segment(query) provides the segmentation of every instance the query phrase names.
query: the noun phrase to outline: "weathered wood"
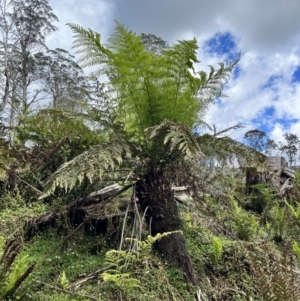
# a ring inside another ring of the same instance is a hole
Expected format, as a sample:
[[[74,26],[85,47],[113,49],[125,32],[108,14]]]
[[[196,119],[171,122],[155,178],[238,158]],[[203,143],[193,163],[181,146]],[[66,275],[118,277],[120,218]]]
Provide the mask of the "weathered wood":
[[[191,192],[189,188],[183,186],[181,187],[172,187],[172,189],[174,192],[174,196],[176,200],[177,201],[181,202],[185,202],[187,200],[192,198]]]
[[[116,193],[118,191],[122,189],[122,187],[117,183],[115,183],[100,190],[92,193],[87,196],[87,198],[91,198],[106,199],[109,197],[110,197]]]
[[[70,204],[69,207],[75,207],[73,206],[79,207],[83,207],[90,206],[90,205],[98,203],[111,197],[116,194],[122,190],[122,188],[118,183],[111,185],[104,188],[98,191],[92,193],[88,195],[88,196],[75,201]]]
[[[270,167],[276,174],[281,175],[287,165],[287,164],[284,157],[272,156],[270,156],[266,158],[266,161],[267,163]]]
[[[284,195],[285,194],[287,190],[291,189],[294,186],[291,183],[291,178],[287,178],[281,188],[279,193],[280,195]]]
[[[285,167],[283,171],[283,174],[285,174],[290,177],[294,179],[295,177],[295,170],[292,169],[288,167]]]
[[[287,191],[293,187],[293,180],[295,177],[295,170],[289,167],[284,157],[271,156],[266,158],[266,162],[269,169],[261,170],[258,171],[255,167],[247,169],[247,177],[246,184],[248,188],[248,192],[252,192],[251,185],[261,183],[266,183],[268,182],[272,184],[276,192],[280,195],[284,195]]]

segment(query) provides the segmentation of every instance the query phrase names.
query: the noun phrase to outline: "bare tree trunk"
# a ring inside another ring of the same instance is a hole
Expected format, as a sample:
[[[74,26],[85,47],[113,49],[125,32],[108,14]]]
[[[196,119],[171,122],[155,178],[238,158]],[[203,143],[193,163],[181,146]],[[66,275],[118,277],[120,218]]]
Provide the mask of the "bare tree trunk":
[[[6,105],[8,101],[9,93],[9,86],[10,82],[9,77],[6,69],[4,73],[6,80],[5,79],[5,84],[4,93],[2,99],[2,103],[0,105],[0,111],[5,109]]]
[[[161,174],[147,174],[144,178],[137,182],[136,187],[136,195],[140,202],[143,211],[147,210],[146,219],[151,230],[151,235],[154,236],[159,233],[181,230],[182,226],[176,202],[174,197],[174,193],[171,188],[170,182]],[[184,272],[187,282],[197,284],[197,280],[194,273],[190,256],[186,244],[185,239],[182,233],[178,232],[169,235],[163,238],[156,243],[155,247],[167,260],[172,266],[179,268]]]

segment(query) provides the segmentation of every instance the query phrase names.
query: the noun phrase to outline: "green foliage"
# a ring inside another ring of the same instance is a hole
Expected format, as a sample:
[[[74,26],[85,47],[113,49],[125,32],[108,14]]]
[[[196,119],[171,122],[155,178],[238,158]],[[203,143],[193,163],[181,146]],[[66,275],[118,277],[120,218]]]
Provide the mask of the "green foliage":
[[[289,212],[295,221],[300,222],[300,202],[296,202],[296,208],[290,204],[285,200],[285,203],[289,211]]]
[[[263,197],[263,201],[267,204],[272,204],[272,202],[274,199],[274,190],[269,183],[261,183],[253,185],[250,187],[255,189],[260,193],[261,193]]]
[[[97,144],[103,139],[99,134],[90,129],[85,123],[85,119],[83,114],[77,114],[73,112],[64,111],[57,109],[43,109],[38,112],[38,114],[34,114],[27,116],[22,119],[23,127],[16,127],[15,130],[17,134],[16,139],[24,144],[29,143],[41,147],[46,150],[46,149],[67,138],[70,144],[68,145],[64,145],[64,158],[68,160],[78,154],[92,145]],[[71,147],[75,148],[76,152],[71,153]]]
[[[53,193],[56,187],[64,188],[66,192],[70,191],[78,182],[81,183],[84,179],[88,179],[91,183],[96,177],[102,179],[104,174],[108,170],[114,170],[114,168],[122,163],[124,157],[130,157],[131,153],[127,144],[123,141],[119,140],[120,141],[113,141],[95,146],[92,147],[87,151],[81,154],[70,161],[63,164],[50,178],[45,187],[45,192],[39,198],[42,199]]]
[[[180,41],[171,47],[155,52],[144,46],[141,38],[117,22],[115,31],[105,45],[100,40],[100,35],[92,30],[86,30],[76,25],[69,25],[75,34],[74,45],[82,55],[81,61],[87,66],[100,65],[99,72],[108,78],[106,102],[113,113],[109,116],[100,109],[96,112],[85,107],[85,112],[76,114],[55,110],[44,110],[23,120],[22,128],[15,129],[16,141],[25,147],[21,156],[13,158],[24,158],[29,167],[21,167],[29,176],[24,180],[36,180],[42,188],[48,179],[42,199],[50,195],[57,187],[64,188],[67,193],[79,183],[83,185],[96,179],[111,180],[110,175],[117,170],[120,181],[135,181],[151,171],[159,171],[170,177],[170,183],[178,182],[184,185],[192,183],[200,209],[192,201],[181,203],[177,209],[192,206],[185,215],[190,249],[194,265],[203,286],[203,295],[212,300],[245,300],[246,296],[256,296],[243,255],[234,242],[228,249],[220,238],[229,235],[231,242],[238,236],[249,248],[257,244],[256,235],[260,229],[256,217],[242,209],[235,199],[243,199],[243,186],[227,170],[215,167],[216,159],[224,167],[229,159],[244,158],[250,164],[263,157],[241,143],[231,139],[225,134],[242,126],[238,125],[217,132],[215,127],[212,134],[199,135],[198,127],[205,125],[202,118],[213,98],[222,96],[222,89],[236,63],[220,64],[218,70],[211,66],[208,73],[195,71],[198,47],[196,40]],[[33,275],[34,279],[44,279],[32,288],[32,300],[45,300],[45,295],[50,300],[66,300],[66,296],[47,287],[47,283],[58,284],[64,289],[72,287],[72,281],[77,281],[80,274],[87,278],[102,264],[106,252],[105,262],[110,268],[101,274],[103,280],[101,287],[87,281],[78,289],[82,292],[88,292],[100,300],[115,300],[120,297],[119,290],[125,293],[128,300],[138,299],[142,301],[157,300],[191,300],[195,292],[193,287],[189,292],[183,279],[182,271],[170,267],[150,253],[153,243],[168,233],[153,237],[149,236],[144,240],[133,239],[129,240],[130,251],[112,250],[107,252],[102,243],[108,243],[111,238],[105,237],[97,247],[97,255],[90,255],[97,242],[87,243],[86,232],[82,232],[77,238],[71,237],[57,254],[47,258],[40,269]],[[60,234],[53,237],[48,233],[43,237],[37,237],[35,243],[29,242],[27,251],[30,257],[24,257],[24,261],[37,259],[48,253],[50,244],[58,241]],[[276,218],[271,218],[270,231],[281,233],[282,225],[276,226]],[[282,223],[284,216],[276,208],[269,215],[279,216],[278,222]],[[231,211],[224,196],[230,193]],[[98,220],[97,215],[85,208],[87,214]],[[96,130],[90,126],[90,122],[99,122]],[[59,198],[53,202],[56,207],[65,198]],[[4,152],[9,160],[12,152]],[[46,293],[39,291],[43,283]],[[124,222],[124,232],[130,218]],[[27,207],[27,211],[33,215],[34,211]],[[169,218],[167,210],[162,217]],[[157,191],[162,191],[165,187],[161,185]],[[275,203],[270,199],[270,208]],[[20,259],[20,270],[24,268]],[[219,293],[214,287],[221,288]],[[18,278],[13,274],[12,279]],[[60,225],[65,230],[65,225]]]
[[[223,244],[220,238],[219,238],[215,236],[212,239],[212,260],[215,266],[216,265],[218,264],[222,254],[223,250]]]
[[[269,214],[269,215],[271,219],[271,232],[276,240],[280,240],[279,241],[283,239],[286,233],[287,227],[286,211],[286,207],[281,207],[277,205],[275,205],[270,209]]]
[[[35,264],[30,266],[28,259],[29,256],[27,255],[21,257],[17,257],[20,251],[21,246],[19,242],[15,240],[7,241],[5,247],[3,237],[0,237],[0,292],[0,300],[14,295],[21,284],[29,275],[32,271],[35,265]]]
[[[300,263],[300,248],[299,244],[295,241],[293,241],[293,250],[296,256],[297,262]]]
[[[68,287],[69,280],[68,279],[66,275],[65,271],[62,271],[62,272],[59,278],[60,284],[63,289],[67,289]]]
[[[221,96],[224,83],[228,80],[230,74],[236,62],[226,65],[221,63],[219,69],[210,68],[209,75],[202,71],[195,73],[194,63],[198,63],[196,54],[198,47],[195,39],[191,40],[181,41],[171,47],[162,50],[160,55],[153,55],[153,52],[146,49],[139,36],[127,29],[117,21],[115,31],[104,45],[100,40],[100,35],[90,29],[86,30],[76,24],[68,24],[74,33],[74,45],[78,53],[82,54],[80,61],[86,66],[100,65],[99,73],[103,73],[107,75],[114,90],[118,91],[119,111],[118,120],[124,122],[126,130],[130,133],[141,137],[145,128],[158,125],[166,119],[181,123],[191,128],[199,124],[199,113],[203,113],[213,98]]]
[[[12,265],[12,269],[8,275],[6,281],[5,279],[5,284],[1,289],[0,297],[4,297],[8,295],[12,290],[14,290],[16,284],[28,268],[28,255],[27,255],[20,258],[16,259],[13,266]]]
[[[258,232],[259,226],[259,224],[254,215],[246,212],[241,208],[239,207],[237,203],[232,196],[229,195],[230,200],[232,207],[233,224],[235,229],[237,232],[237,236],[241,239],[247,241],[251,240]]]
[[[296,171],[295,174],[295,179],[294,183],[297,188],[300,189],[300,172],[298,171]]]
[[[147,261],[147,259],[150,255],[151,248],[155,242],[168,235],[178,232],[177,230],[172,232],[168,232],[161,234],[159,233],[155,236],[148,235],[146,239],[142,241],[134,238],[127,238],[126,240],[136,244],[135,250],[128,251],[116,250],[111,250],[106,253],[106,258],[105,262],[110,268],[105,272],[100,275],[104,281],[110,281],[114,283],[117,287],[121,289],[127,294],[133,289],[137,288],[141,288],[140,281],[137,279],[131,276],[131,273],[125,271],[129,269],[129,266],[132,270],[137,264],[141,264],[143,261]]]
[[[300,281],[299,275],[298,275],[293,268],[294,266],[293,257],[286,255],[279,257],[274,257],[273,261],[267,266],[262,265],[262,263],[256,258],[251,256],[251,265],[254,275],[254,283],[256,287],[260,297],[265,301],[298,301],[300,298],[300,291],[299,287]]]
[[[108,281],[112,282],[119,288],[126,293],[130,292],[132,289],[141,288],[139,280],[132,277],[131,274],[132,273],[125,273],[125,272],[113,274],[111,272],[105,272],[101,274],[101,278],[102,277],[104,281]]]
[[[235,158],[236,156],[245,158],[249,161],[257,160],[259,156],[256,152],[224,135],[228,131],[242,127],[237,125],[210,135],[199,136],[194,130],[205,124],[202,119],[208,107],[213,101],[215,97],[221,97],[223,88],[238,60],[227,64],[221,63],[217,69],[211,66],[208,73],[195,71],[195,64],[198,63],[197,54],[198,45],[196,39],[180,41],[156,54],[146,48],[140,37],[116,21],[115,31],[106,43],[102,43],[100,34],[90,29],[86,30],[79,25],[69,24],[74,34],[74,47],[81,56],[80,61],[85,66],[99,65],[99,74],[107,75],[108,81],[107,85],[109,92],[108,102],[113,104],[114,114],[109,127],[112,129],[116,123],[121,125],[121,129],[117,138],[117,142],[111,140],[111,145],[107,147],[108,143],[87,151],[61,167],[49,180],[43,197],[47,196],[53,192],[56,187],[63,187],[68,191],[74,187],[77,181],[81,182],[85,177],[91,181],[93,177],[103,176],[104,172],[112,169],[116,166],[114,156],[119,164],[126,165],[126,154],[134,154],[134,158],[138,161],[136,165],[145,167],[140,169],[134,168],[138,178],[143,173],[156,170],[166,170],[170,164],[187,157],[198,157],[204,153],[209,160],[226,160]]]
[[[146,135],[149,136],[150,140],[158,141],[162,141],[166,148],[169,147],[170,153],[176,156],[182,157],[183,156],[196,156],[202,154],[200,147],[195,137],[188,127],[180,123],[176,122],[176,123],[169,120],[164,120],[161,124],[149,128],[145,130]]]

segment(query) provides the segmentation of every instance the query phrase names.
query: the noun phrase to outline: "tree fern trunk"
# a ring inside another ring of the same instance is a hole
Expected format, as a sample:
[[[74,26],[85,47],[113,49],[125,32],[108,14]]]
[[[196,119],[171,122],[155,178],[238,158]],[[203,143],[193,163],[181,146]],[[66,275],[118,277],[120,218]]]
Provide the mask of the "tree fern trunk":
[[[147,209],[146,220],[151,230],[151,235],[154,236],[159,233],[181,230],[182,227],[176,202],[174,198],[174,194],[171,188],[170,182],[161,174],[156,174],[150,173],[144,176],[145,177],[136,183],[136,195],[140,202],[143,212]],[[196,284],[197,282],[192,265],[191,259],[187,249],[185,239],[182,233],[174,233],[163,238],[156,243],[155,247],[167,260],[170,264],[178,268],[182,269],[185,274],[186,280],[191,283]]]

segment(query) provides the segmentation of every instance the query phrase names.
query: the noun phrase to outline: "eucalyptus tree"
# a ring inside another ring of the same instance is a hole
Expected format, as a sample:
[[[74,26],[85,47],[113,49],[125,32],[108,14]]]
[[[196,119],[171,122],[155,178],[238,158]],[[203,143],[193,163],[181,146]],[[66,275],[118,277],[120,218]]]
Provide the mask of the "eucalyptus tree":
[[[1,83],[1,96],[0,111],[4,109],[8,101],[10,90],[10,84],[11,78],[14,73],[15,69],[10,66],[11,60],[12,60],[11,51],[14,45],[10,45],[10,36],[13,30],[14,21],[12,19],[11,14],[9,11],[11,6],[9,2],[5,0],[0,0],[0,31],[2,36],[2,40],[0,42],[0,53],[1,71],[1,75],[0,79]]]
[[[77,25],[68,24],[74,33],[74,46],[82,56],[79,61],[84,67],[99,65],[98,74],[106,76],[108,80],[107,85],[111,91],[110,98],[114,112],[112,123],[105,126],[112,128],[108,141],[92,148],[62,166],[53,174],[45,188],[45,192],[42,198],[48,196],[59,186],[69,190],[85,178],[92,180],[98,177],[105,178],[106,171],[131,166],[132,170],[126,178],[131,180],[137,197],[153,235],[159,233],[180,230],[182,225],[171,185],[176,183],[174,176],[174,167],[177,171],[178,177],[184,179],[183,184],[189,185],[189,180],[180,169],[183,165],[197,166],[198,158],[214,156],[223,159],[237,153],[246,158],[249,154],[248,148],[221,133],[199,135],[199,127],[204,126],[203,117],[208,107],[216,97],[222,96],[222,90],[237,62],[220,63],[218,70],[211,66],[209,73],[195,70],[195,64],[198,63],[197,54],[198,45],[196,39],[179,41],[172,46],[161,50],[158,55],[155,50],[147,49],[139,36],[125,28],[122,24],[116,22],[116,29],[106,43],[101,43],[100,34],[90,29],[86,30]],[[183,234],[176,232],[160,240],[155,246],[170,263],[184,271],[187,281],[197,283]]]
[[[267,149],[268,144],[267,143],[268,138],[265,132],[257,129],[253,129],[255,130],[251,130],[245,133],[244,138],[244,139],[250,147],[260,152],[261,152]]]
[[[268,138],[267,141],[267,148],[266,153],[271,156],[272,155],[276,154],[277,149],[278,151],[278,146],[276,142],[272,139]]]
[[[283,135],[286,141],[286,144],[281,144],[280,148],[280,152],[281,151],[287,156],[290,166],[294,163],[295,165],[297,162],[297,154],[299,147],[300,142],[299,137],[295,134],[290,133],[286,133]]]
[[[141,41],[145,47],[146,50],[154,52],[157,56],[157,54],[161,54],[162,50],[167,48],[169,47],[168,43],[159,37],[158,37],[153,34],[147,34],[141,33],[140,38],[141,36]]]
[[[53,50],[49,50],[45,53],[42,52],[35,54],[36,68],[39,75],[40,83],[46,93],[50,96],[51,106],[54,108],[58,108],[73,111],[80,108],[82,103],[88,94],[88,81],[81,68],[74,60],[74,56],[70,55],[68,51],[61,49],[57,49]]]
[[[35,85],[38,79],[36,72],[34,54],[46,48],[45,43],[45,38],[57,29],[52,22],[59,21],[46,0],[1,0],[1,16],[0,29],[2,33],[2,40],[0,44],[2,67],[2,73],[3,89],[1,105],[3,109],[9,104],[11,108],[12,113],[24,114],[28,111],[29,107],[40,99],[43,89],[37,88]],[[34,86],[36,88],[29,88]]]

